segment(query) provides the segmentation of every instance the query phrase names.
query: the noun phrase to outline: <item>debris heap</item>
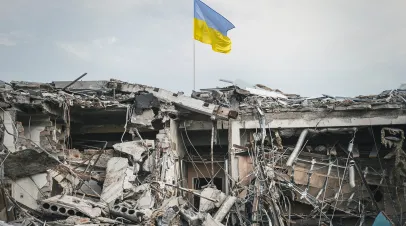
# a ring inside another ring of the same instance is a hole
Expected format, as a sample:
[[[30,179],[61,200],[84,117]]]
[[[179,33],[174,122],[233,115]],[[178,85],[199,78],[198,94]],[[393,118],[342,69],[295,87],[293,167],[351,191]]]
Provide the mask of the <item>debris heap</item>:
[[[307,98],[274,90],[260,84],[253,86],[237,80],[227,87],[193,91],[191,97],[158,88],[114,80],[104,81],[58,81],[50,83],[18,82],[0,82],[0,156],[1,160],[0,179],[0,225],[204,225],[208,226],[235,225],[341,225],[350,224],[367,225],[375,219],[392,225],[404,224],[403,214],[406,210],[405,194],[406,162],[404,135],[406,124],[406,89],[385,91],[378,95],[351,98],[326,95],[315,98]]]

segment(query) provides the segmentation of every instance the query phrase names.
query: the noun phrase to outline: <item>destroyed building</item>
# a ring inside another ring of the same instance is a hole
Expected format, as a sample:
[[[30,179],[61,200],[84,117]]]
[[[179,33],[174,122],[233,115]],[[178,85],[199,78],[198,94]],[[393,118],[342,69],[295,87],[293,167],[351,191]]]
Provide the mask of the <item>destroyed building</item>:
[[[192,93],[191,97],[159,88],[113,80],[107,81],[56,81],[49,83],[22,82],[0,83],[0,144],[1,168],[0,225],[280,225],[372,225],[375,218],[382,218],[390,225],[403,225],[406,220],[406,192],[405,188],[406,166],[404,135],[406,124],[406,89],[396,89],[382,92],[378,95],[351,97],[337,97],[326,95],[315,98],[308,98],[271,89],[262,85],[248,85],[237,81],[227,87],[207,89]]]

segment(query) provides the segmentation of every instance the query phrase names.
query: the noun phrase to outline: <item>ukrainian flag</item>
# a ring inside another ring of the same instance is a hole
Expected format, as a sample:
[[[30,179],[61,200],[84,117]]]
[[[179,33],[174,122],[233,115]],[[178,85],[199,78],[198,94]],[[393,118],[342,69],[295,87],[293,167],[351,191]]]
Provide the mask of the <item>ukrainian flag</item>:
[[[227,36],[227,32],[235,27],[234,25],[221,15],[199,0],[194,0],[194,38],[199,41],[206,44],[210,44],[215,52],[225,53],[229,53],[231,50],[231,40]]]

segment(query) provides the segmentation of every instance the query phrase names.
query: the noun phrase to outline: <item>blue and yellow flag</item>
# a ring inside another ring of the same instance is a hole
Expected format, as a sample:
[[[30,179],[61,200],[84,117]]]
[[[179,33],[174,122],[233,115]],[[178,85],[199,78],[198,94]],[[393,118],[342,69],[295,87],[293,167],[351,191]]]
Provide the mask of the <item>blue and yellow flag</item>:
[[[199,41],[206,44],[210,44],[215,52],[225,53],[229,53],[231,50],[231,40],[227,36],[227,32],[235,27],[234,25],[221,15],[199,0],[194,0],[194,38]]]

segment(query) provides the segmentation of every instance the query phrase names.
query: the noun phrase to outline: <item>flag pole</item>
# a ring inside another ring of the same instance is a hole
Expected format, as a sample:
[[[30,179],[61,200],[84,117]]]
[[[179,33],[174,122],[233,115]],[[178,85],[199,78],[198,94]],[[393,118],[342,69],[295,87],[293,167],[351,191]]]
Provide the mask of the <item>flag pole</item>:
[[[195,58],[195,41],[193,36],[193,90],[195,90],[196,82],[196,72],[195,65],[196,67]]]
[[[194,19],[193,20],[193,28],[192,26],[193,32],[193,40],[192,38],[193,42],[193,91],[195,90],[196,82],[196,72],[195,65],[196,67],[195,60],[195,41],[196,43],[194,35],[195,30],[194,25]],[[193,14],[195,10],[195,1],[193,0]],[[193,17],[194,18],[194,14]]]

